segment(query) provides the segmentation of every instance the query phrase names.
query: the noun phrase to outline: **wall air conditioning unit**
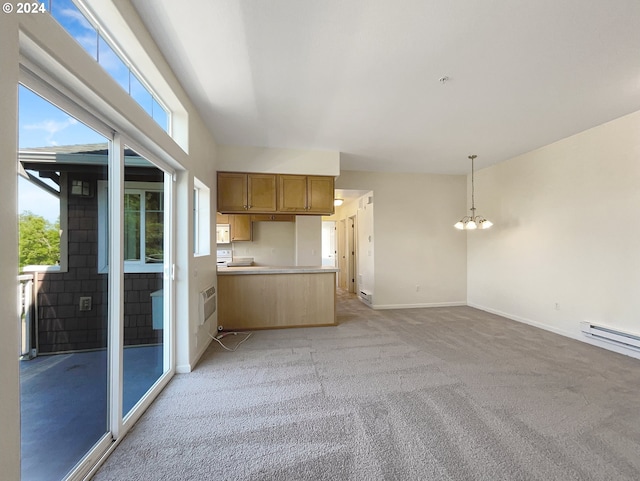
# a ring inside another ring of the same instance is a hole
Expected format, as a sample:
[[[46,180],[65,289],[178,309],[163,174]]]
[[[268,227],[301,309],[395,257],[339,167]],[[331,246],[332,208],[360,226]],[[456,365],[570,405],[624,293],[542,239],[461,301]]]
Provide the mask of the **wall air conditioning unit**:
[[[198,319],[199,325],[203,325],[203,324],[211,319],[216,311],[216,291],[215,286],[212,286],[199,293],[199,315]]]

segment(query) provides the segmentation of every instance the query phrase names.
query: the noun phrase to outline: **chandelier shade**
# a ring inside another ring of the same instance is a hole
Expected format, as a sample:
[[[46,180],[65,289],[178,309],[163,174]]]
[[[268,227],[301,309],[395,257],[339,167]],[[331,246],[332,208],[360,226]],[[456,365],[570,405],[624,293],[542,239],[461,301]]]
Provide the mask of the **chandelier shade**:
[[[492,222],[481,216],[476,214],[474,184],[474,161],[477,155],[471,155],[467,157],[471,160],[471,170],[472,192],[472,205],[470,209],[471,215],[465,216],[456,223],[454,225],[455,228],[461,230],[467,230],[486,229],[490,228],[493,224]]]

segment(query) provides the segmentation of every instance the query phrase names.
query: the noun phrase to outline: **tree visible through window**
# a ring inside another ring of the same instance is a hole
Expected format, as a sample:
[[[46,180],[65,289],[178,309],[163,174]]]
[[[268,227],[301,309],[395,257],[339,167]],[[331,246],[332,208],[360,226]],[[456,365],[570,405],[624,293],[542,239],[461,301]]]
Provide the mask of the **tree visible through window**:
[[[147,263],[161,263],[163,259],[163,196],[161,191],[134,191],[125,189],[124,206],[124,255],[125,261],[143,261]]]
[[[145,230],[145,261],[148,263],[157,263],[163,261],[163,252],[164,232],[163,217],[164,219],[163,192],[145,192],[145,204],[144,208]]]
[[[19,266],[21,271],[26,265],[57,265],[60,261],[60,227],[59,218],[54,224],[41,216],[28,211],[20,213],[19,220]]]
[[[139,261],[141,258],[141,233],[140,229],[141,225],[140,221],[141,215],[141,197],[140,193],[125,193],[124,200],[124,257],[125,261]]]

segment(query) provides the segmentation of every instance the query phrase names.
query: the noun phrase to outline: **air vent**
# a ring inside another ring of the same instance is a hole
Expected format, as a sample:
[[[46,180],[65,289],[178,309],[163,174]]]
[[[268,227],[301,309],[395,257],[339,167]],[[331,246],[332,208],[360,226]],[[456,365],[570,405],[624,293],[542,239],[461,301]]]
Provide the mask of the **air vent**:
[[[201,325],[210,320],[213,316],[216,310],[216,291],[215,286],[211,286],[200,293],[199,310],[199,324]]]

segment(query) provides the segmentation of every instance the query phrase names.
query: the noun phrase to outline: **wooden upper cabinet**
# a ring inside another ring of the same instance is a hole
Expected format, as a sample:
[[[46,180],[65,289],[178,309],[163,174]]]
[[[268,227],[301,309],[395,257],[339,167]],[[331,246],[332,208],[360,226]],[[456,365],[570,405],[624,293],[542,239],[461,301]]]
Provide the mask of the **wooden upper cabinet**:
[[[334,178],[326,176],[307,176],[307,209],[309,213],[330,214],[334,214]]]
[[[276,186],[276,174],[247,174],[247,199],[248,205],[247,210],[251,212],[276,212],[277,205]]]
[[[230,225],[230,233],[231,241],[252,241],[252,234],[251,215],[229,215]]]
[[[313,176],[301,175],[218,172],[218,188],[217,211],[224,214],[238,214],[242,213],[265,214],[271,213],[329,215],[334,214],[334,176]]]
[[[218,172],[217,211],[223,213],[269,212],[276,212],[277,205],[276,184],[276,174],[250,174],[242,173]]]
[[[299,175],[279,175],[279,198],[278,207],[280,212],[299,212],[306,213],[307,207],[307,176]]]
[[[334,210],[333,199],[334,201],[334,178],[329,176],[279,175],[279,197],[278,210],[282,212],[290,212],[323,215],[328,215],[333,214]]]
[[[235,212],[245,212],[247,203],[247,174],[239,173],[218,173],[217,192],[217,211],[222,213]]]

